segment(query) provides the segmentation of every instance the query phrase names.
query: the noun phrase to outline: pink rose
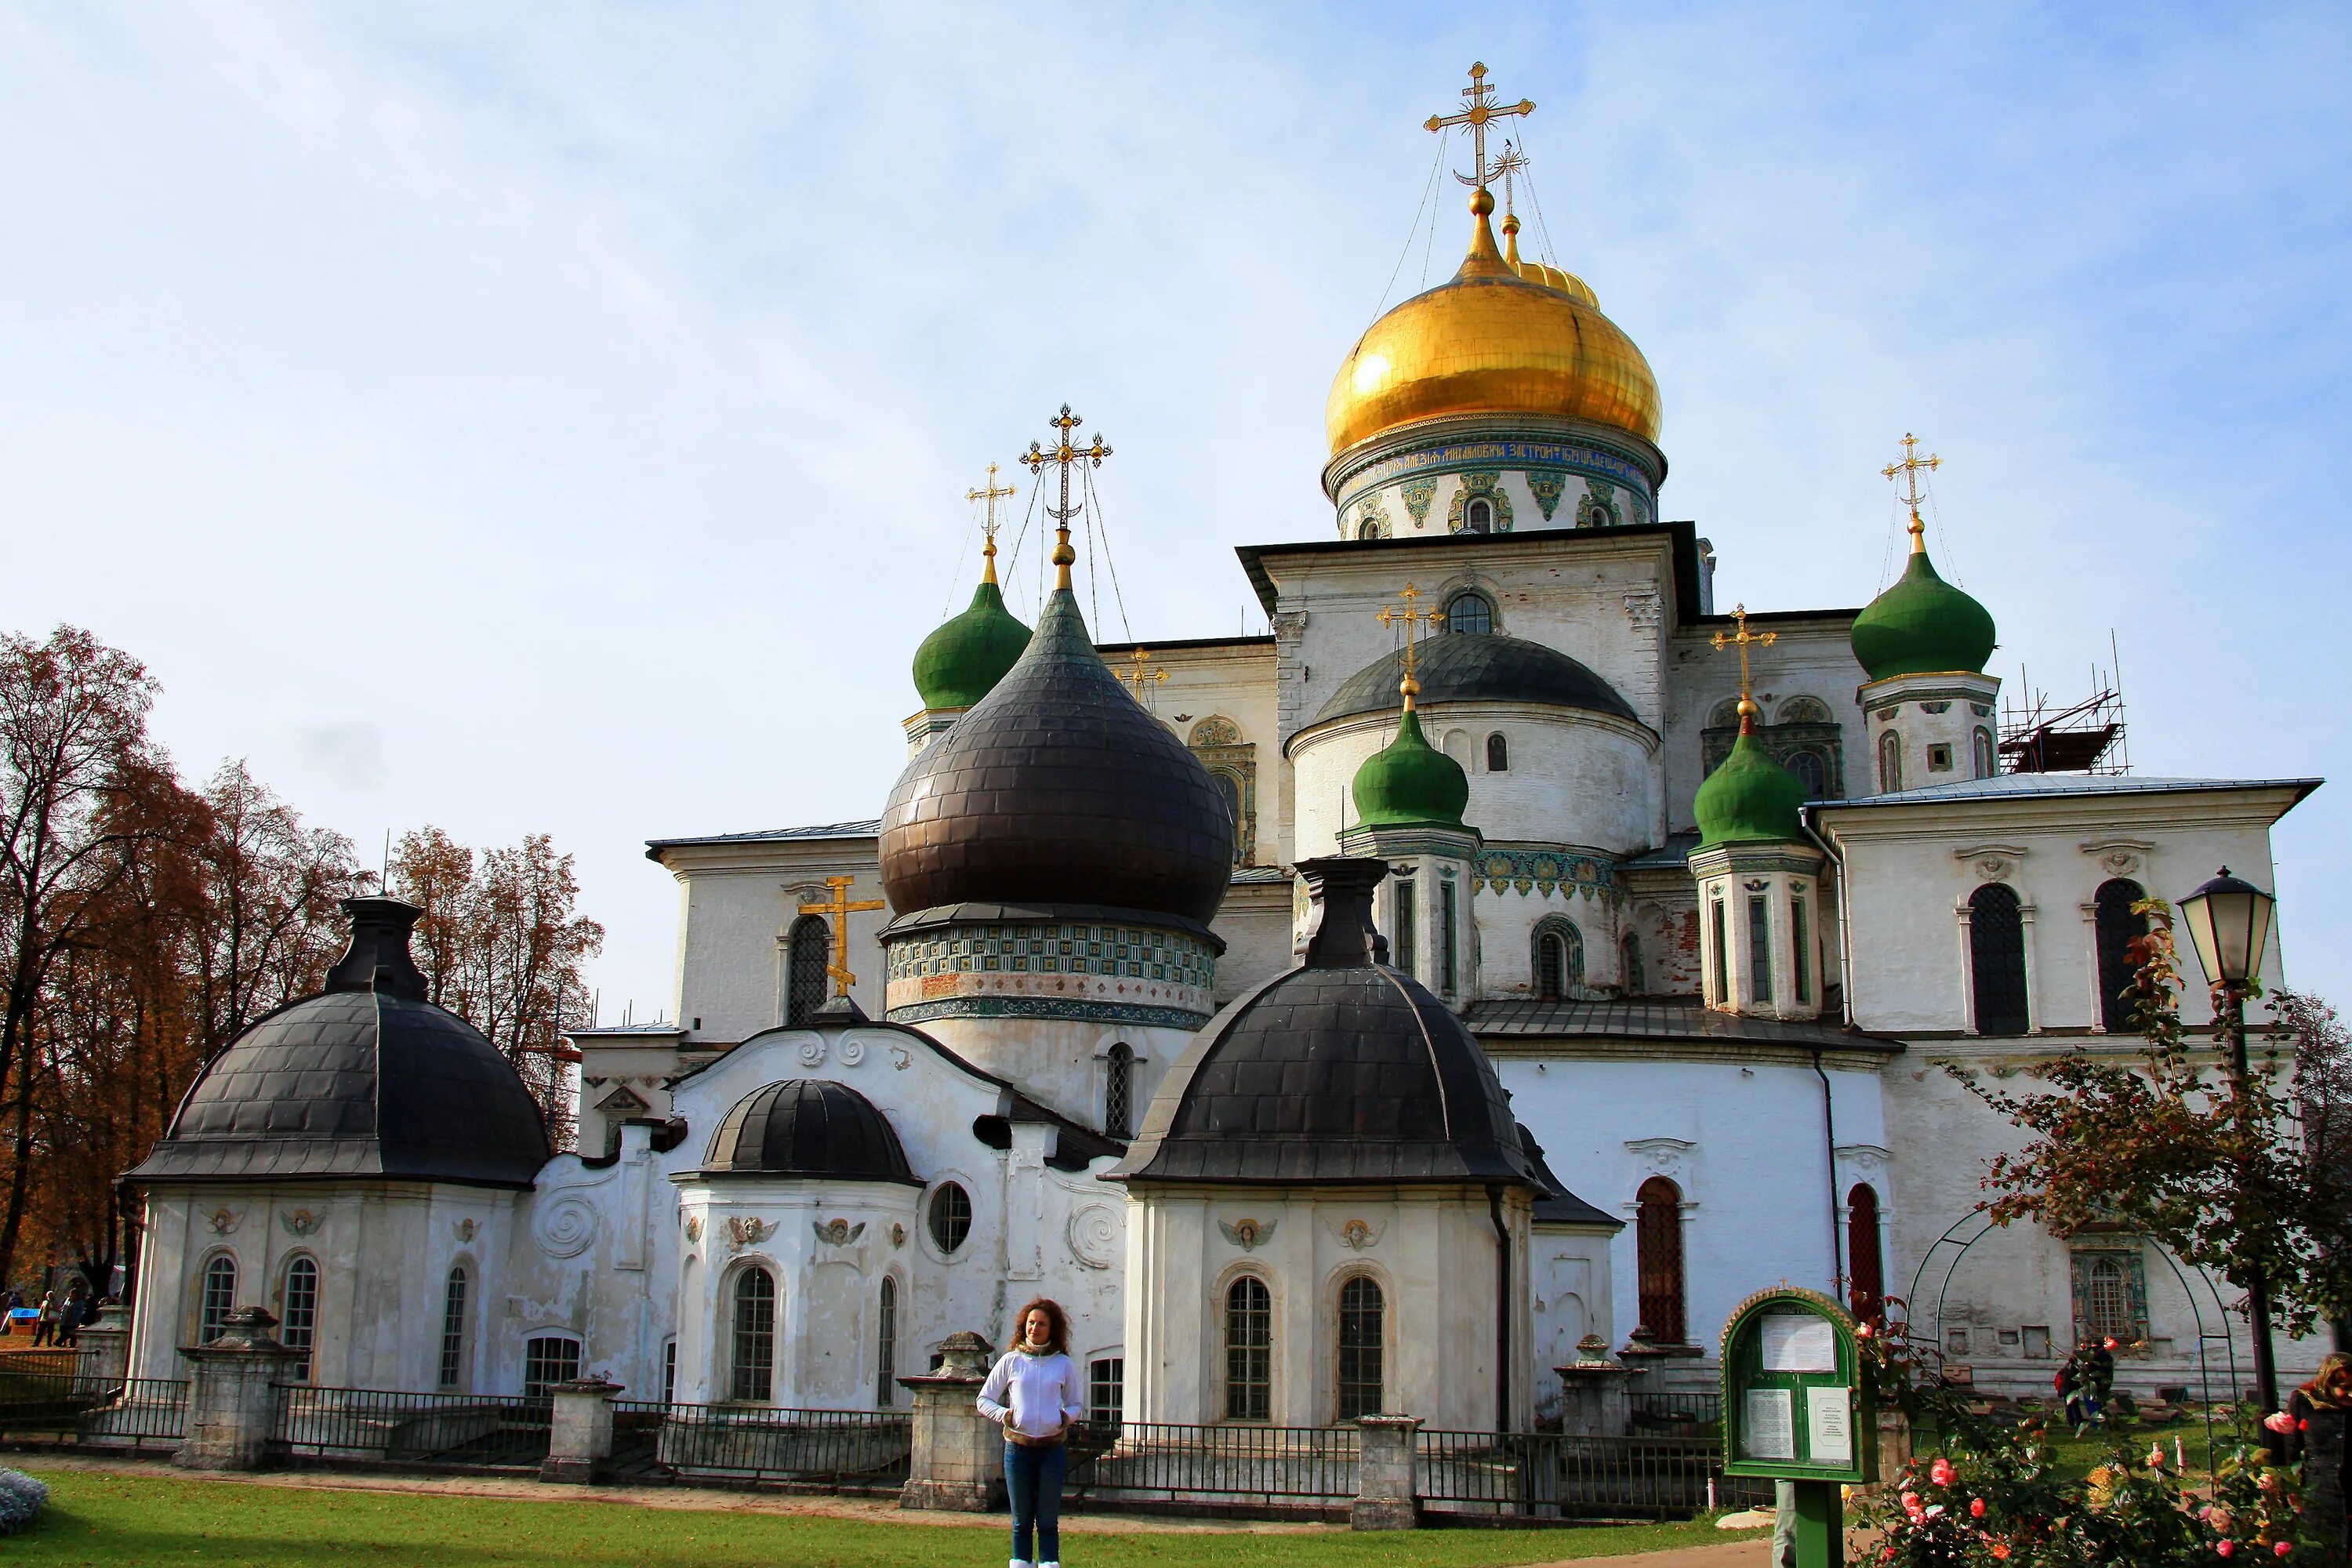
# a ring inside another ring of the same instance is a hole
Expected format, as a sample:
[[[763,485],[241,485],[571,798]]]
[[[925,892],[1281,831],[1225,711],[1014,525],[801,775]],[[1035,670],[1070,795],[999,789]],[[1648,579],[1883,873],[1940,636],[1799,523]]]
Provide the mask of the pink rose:
[[[1957,1473],[1948,1458],[1938,1458],[1933,1462],[1930,1471],[1930,1479],[1933,1484],[1939,1487],[1948,1487],[1953,1484]]]
[[[1872,1336],[1873,1331],[1872,1324],[1866,1321],[1857,1325],[1857,1337],[1866,1339]]]
[[[2266,1416],[2262,1424],[2272,1432],[2284,1435],[2294,1430],[2295,1419],[2285,1412],[2278,1412]]]
[[[2281,1558],[2286,1557],[2292,1550],[2291,1544],[2284,1541],[2279,1541],[2273,1547],[2274,1555]]]
[[[2234,1541],[2225,1539],[2217,1543],[2216,1550],[2218,1554],[2225,1558],[2232,1556],[2236,1549]]]
[[[1969,1506],[1971,1518],[1980,1519],[1984,1517],[1987,1510],[1985,1502],[1981,1498],[1971,1500]]]

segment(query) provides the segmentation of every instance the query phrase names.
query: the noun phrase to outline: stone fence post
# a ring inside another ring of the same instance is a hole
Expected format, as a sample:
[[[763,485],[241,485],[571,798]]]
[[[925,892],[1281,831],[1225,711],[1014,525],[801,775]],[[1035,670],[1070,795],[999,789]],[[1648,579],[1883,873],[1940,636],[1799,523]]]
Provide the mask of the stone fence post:
[[[899,1377],[897,1381],[913,1394],[909,1476],[899,1502],[906,1509],[981,1512],[1004,1507],[1006,1495],[1003,1477],[1003,1428],[979,1413],[975,1401],[991,1368],[993,1345],[978,1332],[964,1331],[950,1336],[942,1346],[941,1367],[927,1374]]]
[[[1627,1382],[1635,1373],[1610,1356],[1607,1341],[1589,1335],[1578,1344],[1579,1361],[1555,1368],[1562,1383],[1561,1434],[1573,1436],[1622,1437],[1631,1431],[1631,1413]]]
[[[600,1376],[589,1376],[554,1384],[551,1390],[552,1402],[549,1455],[539,1468],[541,1481],[591,1484],[599,1479],[612,1454],[614,1425],[613,1398],[625,1387]]]
[[[278,1321],[263,1308],[248,1306],[229,1311],[223,1332],[207,1344],[181,1348],[194,1364],[184,1440],[173,1454],[173,1464],[192,1469],[248,1470],[262,1468],[275,1422],[278,1384],[287,1380],[308,1361],[308,1352],[287,1348],[269,1332]]]
[[[127,1311],[120,1303],[110,1302],[99,1308],[92,1322],[79,1331],[76,1376],[87,1384],[112,1385],[123,1382],[127,1374],[130,1324]]]
[[[1418,1528],[1420,1509],[1416,1482],[1416,1436],[1423,1419],[1408,1415],[1381,1415],[1357,1418],[1360,1434],[1357,1496],[1350,1510],[1349,1524],[1354,1531],[1409,1530]]]

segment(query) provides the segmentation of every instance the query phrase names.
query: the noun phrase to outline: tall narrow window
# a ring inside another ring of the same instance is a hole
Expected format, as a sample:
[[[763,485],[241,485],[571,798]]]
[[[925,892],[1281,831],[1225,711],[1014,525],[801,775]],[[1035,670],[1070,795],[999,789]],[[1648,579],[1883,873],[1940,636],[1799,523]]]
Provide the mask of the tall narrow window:
[[[1383,1403],[1384,1301],[1378,1283],[1368,1276],[1357,1275],[1343,1284],[1339,1301],[1337,1389],[1337,1415],[1341,1421],[1381,1413]]]
[[[1442,878],[1439,882],[1442,930],[1440,935],[1442,965],[1441,972],[1442,992],[1449,997],[1456,993],[1458,982],[1458,889],[1454,879]]]
[[[318,1311],[319,1269],[313,1258],[299,1254],[287,1264],[281,1303],[279,1339],[289,1349],[306,1352],[304,1363],[293,1372],[299,1381],[311,1381],[314,1359],[310,1355],[315,1345]]]
[[[1686,1331],[1681,1192],[1674,1181],[1655,1175],[1643,1183],[1637,1193],[1636,1230],[1639,1324],[1634,1336],[1649,1343],[1685,1343]]]
[[[1486,748],[1487,771],[1491,773],[1509,771],[1508,743],[1506,736],[1496,731],[1486,738]]]
[[[665,1341],[662,1360],[662,1402],[666,1405],[675,1401],[677,1344],[674,1337]]]
[[[1225,1415],[1227,1420],[1263,1421],[1270,1419],[1272,1321],[1270,1292],[1264,1280],[1246,1275],[1234,1279],[1227,1290],[1225,1318],[1226,1384]]]
[[[1483,499],[1473,499],[1465,505],[1464,515],[1464,532],[1485,534],[1492,531],[1493,510],[1491,502]]]
[[[233,1308],[237,1281],[237,1268],[235,1260],[226,1255],[214,1257],[207,1264],[202,1279],[197,1341],[199,1344],[210,1343],[225,1331],[226,1317]]]
[[[1392,947],[1393,961],[1396,967],[1409,973],[1416,971],[1416,890],[1414,879],[1408,877],[1399,877],[1393,882],[1394,931]]]
[[[1104,1132],[1110,1137],[1123,1140],[1131,1137],[1134,1050],[1121,1041],[1113,1045],[1107,1055],[1104,1121]]]
[[[1493,628],[1493,608],[1484,596],[1475,592],[1466,591],[1453,597],[1446,605],[1446,629],[1451,634],[1489,634]]]
[[[1751,976],[1751,994],[1757,1003],[1773,1001],[1773,971],[1769,921],[1769,900],[1764,895],[1750,895],[1748,901],[1749,963]]]
[[[1899,736],[1895,731],[1888,731],[1882,733],[1879,744],[1880,792],[1889,794],[1899,792],[1902,788],[1901,748]]]
[[[1625,994],[1629,995],[1647,994],[1648,987],[1639,935],[1629,931],[1622,938],[1622,984]]]
[[[776,1289],[773,1278],[761,1268],[749,1267],[738,1274],[733,1290],[732,1352],[730,1394],[733,1401],[764,1403],[773,1398],[776,1310]]]
[[[1856,1184],[1848,1194],[1847,1247],[1850,1303],[1855,1316],[1865,1321],[1879,1316],[1884,1304],[1884,1273],[1881,1249],[1879,1201],[1874,1188],[1866,1184]]]
[[[1973,750],[1976,777],[1982,778],[1994,776],[1998,771],[1997,756],[1992,732],[1987,728],[1979,727],[1974,731]]]
[[[828,923],[821,916],[803,916],[792,926],[788,943],[786,1025],[798,1025],[824,1005],[827,996],[827,972],[832,936]]]
[[[1089,1363],[1087,1421],[1100,1425],[1116,1425],[1123,1421],[1123,1356],[1099,1357]]]
[[[1538,922],[1534,936],[1534,963],[1538,994],[1544,1000],[1569,999],[1583,983],[1585,968],[1582,934],[1572,922],[1555,915]]]
[[[1711,900],[1710,915],[1713,993],[1712,1001],[1718,1005],[1729,1005],[1729,987],[1726,910],[1723,900]]]
[[[446,1276],[439,1347],[437,1387],[445,1391],[462,1388],[465,1379],[465,1340],[468,1304],[469,1280],[467,1269],[463,1264],[453,1266]]]
[[[1811,968],[1805,900],[1801,895],[1792,895],[1790,903],[1790,926],[1792,946],[1793,980],[1795,999],[1801,1004],[1810,1004],[1811,1000]]]
[[[524,1394],[529,1397],[547,1396],[555,1384],[578,1379],[581,1366],[581,1342],[565,1335],[535,1336],[525,1342]]]
[[[2148,933],[2147,916],[2135,912],[2133,906],[2146,897],[2137,882],[2118,878],[2100,885],[2095,896],[2095,928],[2103,1024],[2109,1033],[2126,1033],[2135,1027],[2131,990],[2137,973],[2130,946]]]
[[[888,1408],[895,1403],[895,1374],[898,1310],[898,1287],[894,1278],[887,1276],[880,1281],[877,1317],[877,1375],[876,1400],[877,1407]]]
[[[1969,941],[1975,1026],[1980,1036],[2012,1036],[2025,1033],[2029,1026],[2021,910],[2014,891],[2002,883],[1982,884],[1970,897]]]

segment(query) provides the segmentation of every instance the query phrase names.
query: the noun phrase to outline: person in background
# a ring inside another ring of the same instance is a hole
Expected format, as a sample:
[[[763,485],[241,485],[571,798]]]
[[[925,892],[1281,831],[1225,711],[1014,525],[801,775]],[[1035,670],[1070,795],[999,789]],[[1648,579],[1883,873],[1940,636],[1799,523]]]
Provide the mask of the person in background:
[[[1023,1308],[1015,1319],[1015,1345],[994,1366],[976,1399],[979,1412],[1005,1427],[1004,1468],[1013,1519],[1013,1568],[1058,1568],[1058,1512],[1067,1458],[1066,1439],[1070,1423],[1086,1413],[1086,1391],[1067,1350],[1068,1329],[1066,1314],[1055,1300],[1040,1297]]]
[[[33,1343],[34,1349],[47,1345],[55,1335],[58,1311],[54,1290],[44,1293],[37,1310]]]
[[[2079,1350],[2063,1363],[2054,1379],[2054,1386],[2063,1403],[2063,1417],[2066,1426],[2076,1430],[2078,1436],[2088,1429],[2083,1415],[2082,1372],[2081,1355]]]
[[[2093,1426],[2105,1426],[2104,1413],[2112,1393],[2115,1372],[2114,1351],[2116,1341],[2095,1338],[2086,1342],[2084,1373],[2084,1401],[2087,1422]]]
[[[70,1287],[68,1300],[61,1313],[57,1344],[68,1347],[77,1347],[79,1329],[89,1321],[90,1303],[86,1284],[78,1279]]]

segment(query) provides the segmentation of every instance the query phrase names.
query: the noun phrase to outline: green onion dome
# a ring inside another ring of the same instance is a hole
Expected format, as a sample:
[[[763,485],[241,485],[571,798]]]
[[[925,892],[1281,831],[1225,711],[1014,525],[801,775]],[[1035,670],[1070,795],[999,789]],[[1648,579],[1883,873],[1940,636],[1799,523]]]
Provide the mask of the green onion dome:
[[[1922,540],[1915,536],[1913,551],[1904,575],[1872,602],[1854,621],[1850,633],[1852,650],[1873,681],[1905,675],[1982,671],[1996,646],[1995,623],[1987,610],[1969,595],[1942,580],[1930,563]]]
[[[1362,763],[1353,778],[1352,795],[1361,824],[1373,826],[1425,824],[1461,826],[1470,791],[1463,766],[1428,743],[1411,700],[1417,685],[1408,678],[1404,687],[1406,700],[1399,731],[1392,742]]]
[[[912,678],[927,710],[968,709],[978,703],[1014,665],[1028,644],[1031,630],[1007,611],[994,574],[992,542],[983,577],[966,610],[936,628],[920,645],[913,660]]]
[[[1756,739],[1743,702],[1742,730],[1728,757],[1699,786],[1694,805],[1703,847],[1735,842],[1787,842],[1800,837],[1801,812],[1808,793],[1798,777],[1767,753]]]

